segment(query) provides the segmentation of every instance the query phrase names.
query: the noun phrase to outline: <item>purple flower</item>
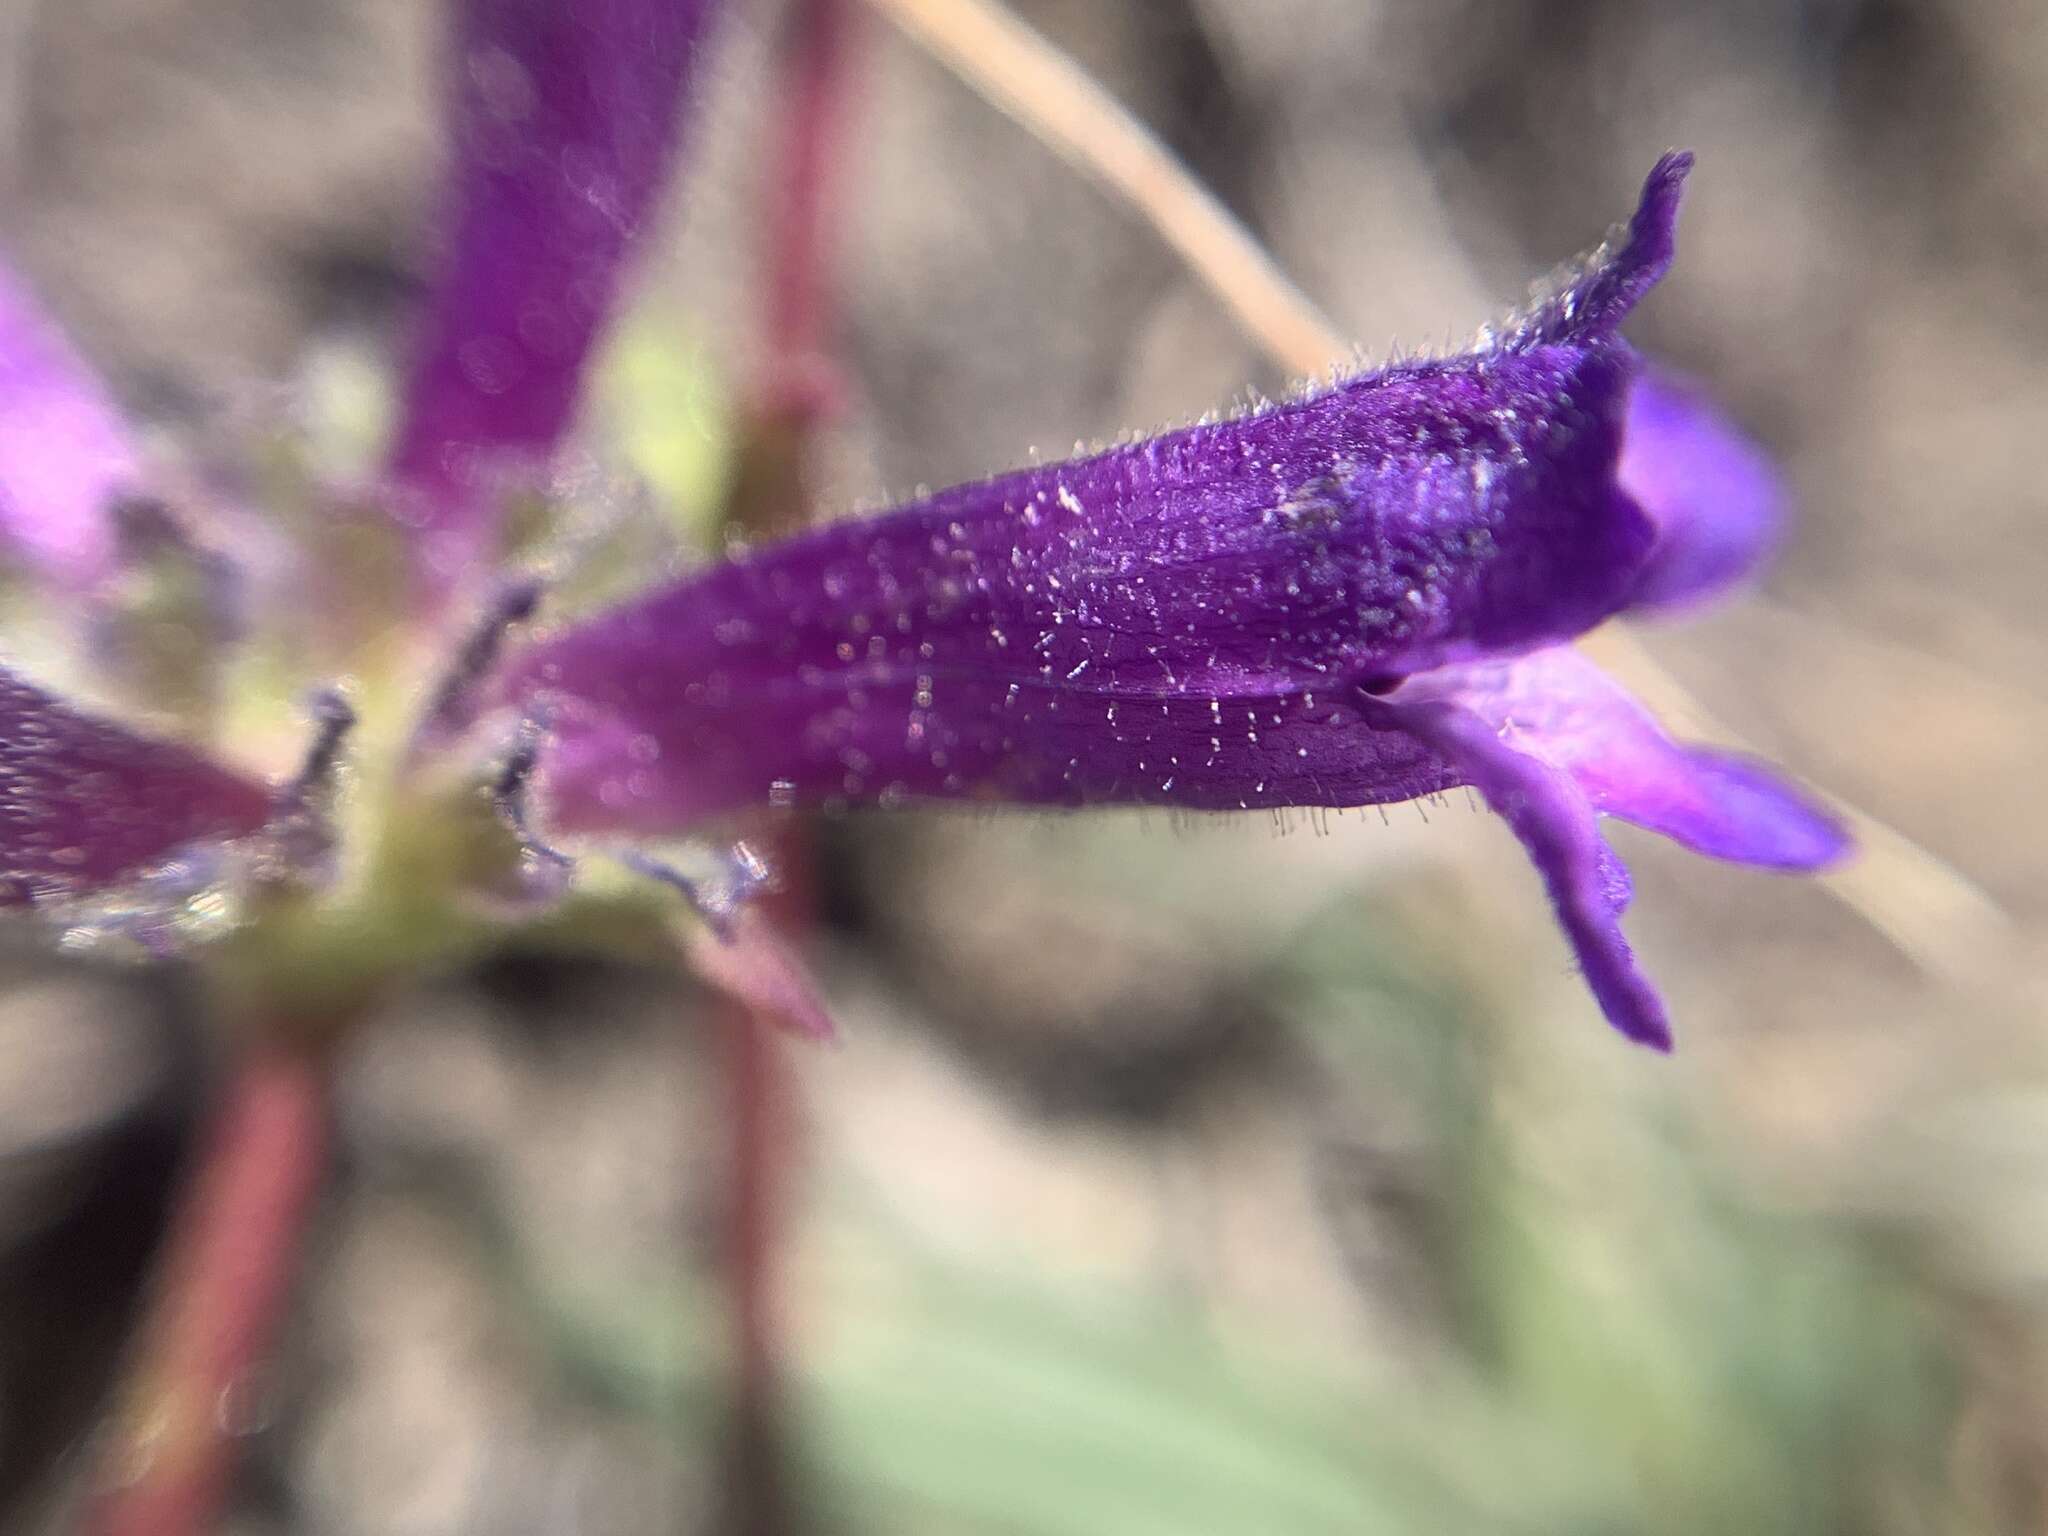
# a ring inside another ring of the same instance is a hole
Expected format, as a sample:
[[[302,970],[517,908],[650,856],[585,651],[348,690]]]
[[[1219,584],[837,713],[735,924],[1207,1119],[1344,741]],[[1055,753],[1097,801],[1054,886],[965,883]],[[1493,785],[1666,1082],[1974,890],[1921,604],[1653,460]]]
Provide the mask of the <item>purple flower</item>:
[[[501,634],[531,606],[525,572],[494,573],[504,474],[537,475],[572,421],[585,362],[619,292],[623,263],[674,154],[676,112],[710,0],[468,0],[458,30],[456,217],[405,388],[381,498],[418,580],[398,646],[381,634],[350,663],[369,712],[355,811],[329,827],[317,803],[332,735],[283,789],[84,713],[0,671],[0,900],[56,907],[189,868],[263,882],[333,837],[369,837],[379,850],[301,869],[295,940],[329,903],[363,967],[397,966],[444,907],[465,936],[477,923],[467,842],[449,853],[445,887],[422,875],[420,807],[459,819],[494,779],[501,841],[550,874],[526,893],[556,897],[578,871],[555,840],[577,838],[680,885],[740,958],[756,952],[740,906],[757,877],[743,859],[688,880],[622,846],[636,837],[708,834],[726,817],[766,805],[854,806],[954,799],[1038,805],[1361,806],[1474,786],[1530,849],[1602,1008],[1632,1039],[1667,1045],[1666,1020],[1618,930],[1628,877],[1597,833],[1598,816],[1622,816],[1713,856],[1790,870],[1818,868],[1845,848],[1827,815],[1750,763],[1676,744],[1567,643],[1612,615],[1708,597],[1753,567],[1777,522],[1770,470],[1684,388],[1647,375],[1617,328],[1669,264],[1685,156],[1660,161],[1624,238],[1477,351],[1359,375],[1290,403],[954,490],[732,558],[501,655]],[[108,502],[148,477],[97,387],[19,293],[0,286],[0,533],[49,581],[100,594],[120,564]],[[361,599],[309,563],[264,589],[272,623]],[[801,987],[772,956],[722,966],[800,1015]],[[480,602],[493,617],[461,640],[437,617]]]
[[[1617,326],[1669,265],[1685,156],[1669,156],[1653,170],[1626,236],[1479,351],[1369,372],[1282,406],[967,486],[730,560],[533,646],[509,665],[500,696],[548,708],[550,818],[582,832],[670,833],[764,801],[841,806],[946,798],[1063,806],[1118,803],[1205,808],[1375,805],[1473,785],[1530,849],[1602,1008],[1631,1039],[1668,1046],[1668,1024],[1618,928],[1628,877],[1596,832],[1597,816],[1620,815],[1713,856],[1778,868],[1815,869],[1844,852],[1844,836],[1823,811],[1747,762],[1670,743],[1636,703],[1561,644],[1615,614],[1706,597],[1750,568],[1774,521],[1772,483],[1755,452],[1675,386],[1647,377]]]

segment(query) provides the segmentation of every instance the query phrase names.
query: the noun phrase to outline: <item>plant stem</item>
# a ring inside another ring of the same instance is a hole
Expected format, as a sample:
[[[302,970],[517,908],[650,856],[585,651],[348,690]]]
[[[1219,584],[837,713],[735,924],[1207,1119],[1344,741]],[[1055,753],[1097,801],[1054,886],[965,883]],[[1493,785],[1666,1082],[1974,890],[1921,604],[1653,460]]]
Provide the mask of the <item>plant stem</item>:
[[[81,1527],[95,1536],[196,1536],[215,1529],[241,1434],[260,1417],[261,1367],[295,1273],[303,1232],[325,1169],[329,1140],[328,1087],[321,1064],[305,1054],[276,1046],[257,1046],[237,1067],[198,1156],[196,1173],[171,1230],[159,1291],[145,1322],[138,1365],[116,1421],[112,1485],[91,1506]]]
[[[848,81],[847,58],[854,16],[848,0],[801,0],[791,15],[782,67],[781,98],[785,102],[767,220],[767,287],[763,337],[768,375],[764,406],[770,412],[800,410],[808,423],[832,402],[806,390],[792,398],[789,391],[829,370],[829,234],[833,224],[833,196],[841,157]]]
[[[872,0],[901,30],[1081,174],[1099,182],[1144,218],[1274,363],[1298,377],[1315,377],[1352,358],[1355,350],[1256,240],[1155,134],[1069,56],[993,0]]]
[[[842,157],[853,11],[849,0],[797,0],[789,15],[775,99],[784,103],[767,189],[763,356],[728,513],[731,524],[757,536],[787,531],[808,521],[811,505],[810,462],[814,429],[838,404],[830,355],[829,242],[837,167]],[[720,1008],[730,1116],[726,1274],[735,1374],[727,1528],[743,1536],[777,1536],[791,1527],[783,1474],[786,1424],[781,1374],[779,1255],[782,1219],[793,1159],[787,1083],[780,1068],[779,1022],[729,1000]],[[808,925],[811,909],[810,849],[803,825],[780,822],[757,833],[780,877],[780,889],[760,914],[788,936]]]
[[[776,1053],[780,1047],[774,1026],[734,1001],[720,1006],[721,1040],[729,1099],[730,1130],[725,1268],[734,1371],[728,1486],[728,1528],[742,1536],[770,1536],[787,1528],[783,1482],[784,1399],[781,1377],[777,1248],[788,1164],[783,1086]]]

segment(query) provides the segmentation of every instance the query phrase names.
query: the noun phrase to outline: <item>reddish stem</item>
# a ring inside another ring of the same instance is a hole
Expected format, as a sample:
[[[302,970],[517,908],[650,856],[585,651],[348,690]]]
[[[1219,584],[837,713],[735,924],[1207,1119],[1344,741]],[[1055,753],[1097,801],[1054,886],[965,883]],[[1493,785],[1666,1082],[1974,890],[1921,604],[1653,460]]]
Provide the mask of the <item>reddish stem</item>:
[[[850,0],[797,0],[790,14],[775,99],[785,104],[773,155],[766,226],[763,367],[728,513],[735,524],[757,534],[785,531],[806,521],[810,510],[808,465],[813,429],[836,407],[838,394],[829,359],[829,240],[832,194],[840,158],[853,16]],[[779,1062],[778,1020],[733,1002],[723,1009],[731,1120],[727,1270],[736,1373],[730,1528],[744,1536],[774,1536],[788,1526],[782,1480],[783,1400],[780,1376],[779,1236],[792,1160],[787,1090]],[[783,887],[762,915],[786,936],[801,931],[811,915],[809,856],[802,828],[781,823],[763,836]]]
[[[835,393],[830,362],[830,232],[833,227],[833,194],[842,157],[853,18],[850,0],[798,0],[790,15],[777,98],[786,104],[777,132],[764,255],[767,277],[763,336],[766,376],[761,393],[764,414],[801,431],[832,410]]]
[[[776,1021],[731,1001],[720,1009],[729,1100],[730,1128],[726,1269],[735,1370],[729,1496],[729,1528],[742,1536],[770,1536],[786,1528],[781,1471],[783,1396],[781,1385],[778,1244],[784,1185],[792,1162],[787,1143],[787,1107],[779,1060]]]
[[[239,1066],[208,1132],[192,1184],[174,1221],[157,1299],[145,1326],[141,1358],[117,1423],[115,1485],[100,1496],[82,1525],[96,1536],[195,1536],[214,1529],[262,1363],[296,1271],[300,1243],[325,1167],[329,1138],[326,1080],[317,1062],[283,1048],[259,1047]]]

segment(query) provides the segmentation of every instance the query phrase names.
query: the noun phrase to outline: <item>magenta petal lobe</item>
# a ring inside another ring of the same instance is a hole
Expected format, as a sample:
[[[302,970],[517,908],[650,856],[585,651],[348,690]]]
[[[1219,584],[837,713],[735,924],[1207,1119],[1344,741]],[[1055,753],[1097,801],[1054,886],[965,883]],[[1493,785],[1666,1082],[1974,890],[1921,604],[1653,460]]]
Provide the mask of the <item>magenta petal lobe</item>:
[[[261,829],[269,815],[272,797],[266,787],[184,747],[153,739],[85,714],[0,668],[0,906],[77,895],[127,879],[191,843],[243,836]]]
[[[0,536],[27,565],[60,585],[76,588],[90,585],[111,562],[116,547],[108,506],[138,476],[134,450],[118,413],[99,381],[14,274],[0,266]]]

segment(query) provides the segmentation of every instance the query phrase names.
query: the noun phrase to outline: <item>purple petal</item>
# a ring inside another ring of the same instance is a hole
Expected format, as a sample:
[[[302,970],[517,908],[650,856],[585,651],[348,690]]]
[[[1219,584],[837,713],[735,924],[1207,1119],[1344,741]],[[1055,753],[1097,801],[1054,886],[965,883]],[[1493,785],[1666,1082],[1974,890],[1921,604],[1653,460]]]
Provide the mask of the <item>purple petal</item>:
[[[137,734],[80,712],[0,668],[0,906],[81,893],[128,878],[190,843],[241,836],[262,827],[272,802],[267,788],[188,749]]]
[[[1600,836],[1594,807],[1570,774],[1511,742],[1478,714],[1455,704],[1427,701],[1386,705],[1387,714],[1436,748],[1512,827],[1536,866],[1589,985],[1608,1020],[1629,1039],[1666,1051],[1673,1041],[1661,999],[1639,970],[1619,923],[1631,895],[1625,869]]]
[[[1621,484],[1641,504],[1657,528],[1657,540],[1633,596],[1632,607],[1687,607],[1714,596],[1755,570],[1774,544],[1782,519],[1784,496],[1777,471],[1763,451],[1717,412],[1700,391],[1666,373],[1652,369],[1637,378],[1628,403],[1620,469]]]
[[[552,452],[572,419],[587,355],[616,300],[627,251],[673,164],[680,103],[713,0],[467,0],[460,7],[455,44],[456,217],[421,332],[416,362],[403,397],[389,467],[407,497],[406,514],[429,528],[461,527],[486,517],[485,472],[532,467]]]
[[[1404,703],[1426,700],[1452,703],[1472,714],[1513,751],[1539,757],[1571,778],[1593,809],[1653,830],[1707,856],[1776,869],[1807,872],[1833,863],[1849,852],[1848,836],[1826,811],[1773,776],[1766,768],[1735,755],[1671,742],[1648,712],[1584,656],[1561,646],[1509,662],[1449,669],[1405,683],[1391,698]]]
[[[1684,182],[1695,161],[1690,152],[1671,152],[1661,157],[1647,177],[1636,210],[1625,230],[1582,260],[1572,278],[1530,309],[1508,330],[1503,345],[1511,351],[1564,343],[1579,343],[1612,333],[1669,268],[1676,252],[1676,223]]]
[[[101,574],[114,554],[114,534],[107,510],[114,497],[136,480],[135,455],[118,413],[93,373],[15,275],[0,265],[0,535],[37,571],[66,586],[85,587]]]
[[[1776,869],[1809,871],[1837,861],[1850,849],[1846,833],[1827,813],[1756,765],[1728,754],[1672,743],[1643,708],[1576,651],[1560,647],[1510,662],[1451,668],[1409,681],[1373,707],[1429,744],[1508,821],[1536,864],[1592,989],[1610,1021],[1628,1037],[1662,1049],[1671,1043],[1662,1005],[1636,965],[1618,922],[1629,898],[1626,872],[1598,834],[1597,817],[1609,814],[1661,833],[1702,854]]]

